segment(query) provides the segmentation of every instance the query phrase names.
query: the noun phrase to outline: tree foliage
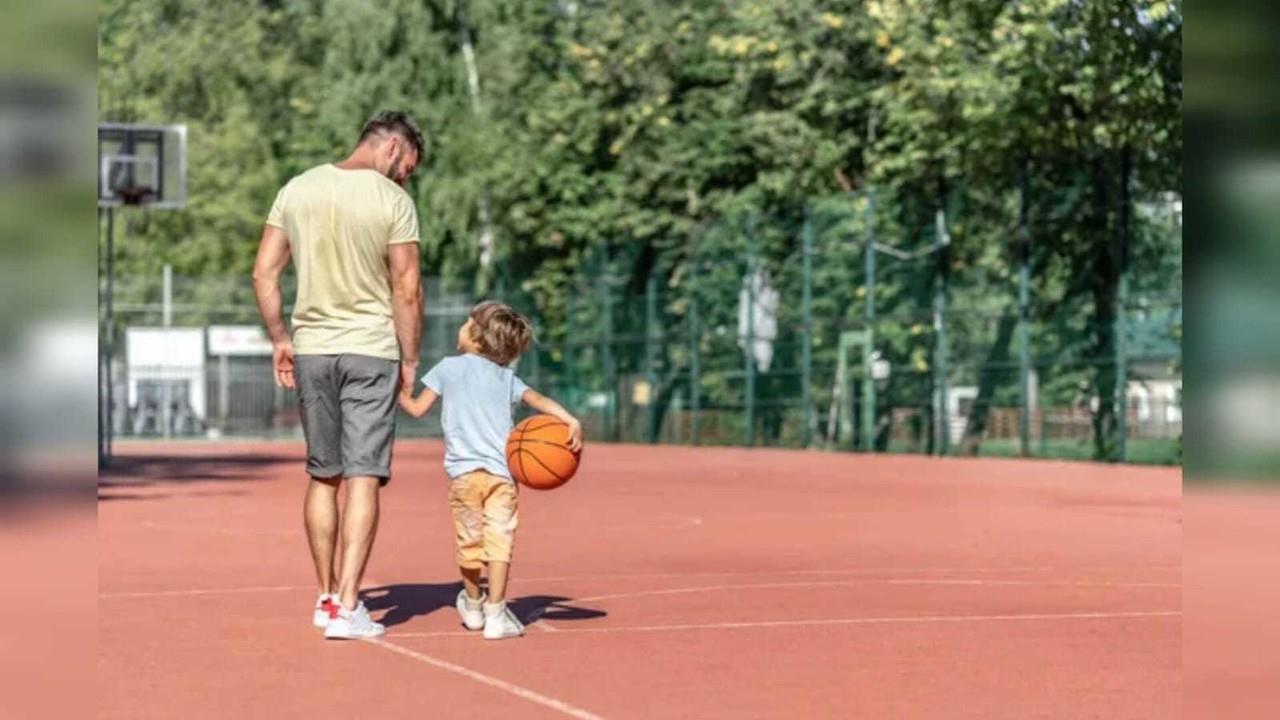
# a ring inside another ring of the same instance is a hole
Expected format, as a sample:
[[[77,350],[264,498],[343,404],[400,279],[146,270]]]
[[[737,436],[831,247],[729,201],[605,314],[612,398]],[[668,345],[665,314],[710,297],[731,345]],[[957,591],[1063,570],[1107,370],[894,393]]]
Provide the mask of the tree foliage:
[[[865,232],[861,202],[845,192],[876,189],[879,240],[911,252],[934,242],[934,218],[941,208],[953,243],[941,261],[881,282],[874,292],[890,323],[881,331],[887,354],[917,375],[902,380],[901,393],[925,392],[932,355],[932,330],[921,326],[938,275],[946,275],[952,305],[990,318],[982,327],[958,328],[953,341],[967,357],[1003,358],[1016,273],[1024,238],[1033,270],[1038,348],[1096,359],[1113,353],[1117,283],[1127,257],[1173,284],[1180,269],[1159,259],[1181,251],[1167,234],[1143,231],[1143,215],[1122,208],[1181,189],[1181,3],[1162,0],[765,0],[634,3],[599,0],[390,0],[373,4],[348,0],[101,0],[99,107],[103,121],[186,122],[190,128],[190,203],[180,213],[127,213],[118,266],[121,273],[156,273],[163,262],[184,274],[244,274],[250,266],[263,217],[277,187],[298,171],[346,153],[363,119],[379,108],[404,107],[418,118],[429,138],[430,152],[412,186],[423,222],[426,270],[484,289],[495,285],[529,294],[551,338],[564,337],[583,267],[605,259],[624,289],[638,295],[653,274],[668,291],[662,318],[674,328],[688,308],[679,289],[700,253],[726,257],[742,248],[742,233],[706,233],[711,224],[740,224],[749,213],[779,221],[759,234],[761,262],[779,269],[794,261],[804,208],[830,203],[844,208],[846,238]],[[819,305],[836,324],[857,323],[863,281],[857,253],[819,269]],[[491,204],[498,245],[494,263],[483,266],[477,246],[482,198]],[[1114,369],[1099,365],[1088,380],[1102,398],[1114,392]],[[474,47],[480,97],[472,100],[463,45]],[[1097,451],[1105,457],[1112,418],[1101,405]],[[1019,172],[1027,173],[1028,223],[1019,228]],[[736,297],[732,278],[722,296]]]

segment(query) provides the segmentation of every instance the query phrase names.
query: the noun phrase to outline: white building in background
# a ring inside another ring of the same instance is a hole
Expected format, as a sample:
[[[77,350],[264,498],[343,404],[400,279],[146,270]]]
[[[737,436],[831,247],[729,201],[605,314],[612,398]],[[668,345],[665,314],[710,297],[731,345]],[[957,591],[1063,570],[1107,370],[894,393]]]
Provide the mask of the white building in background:
[[[152,427],[154,433],[167,436],[182,430],[174,424],[202,423],[207,419],[205,329],[197,327],[131,327],[126,330],[126,399],[135,433],[141,433]]]
[[[738,345],[749,352],[759,372],[769,372],[773,358],[774,344],[777,337],[777,317],[780,304],[780,293],[773,285],[767,273],[761,270],[743,277],[738,306]]]

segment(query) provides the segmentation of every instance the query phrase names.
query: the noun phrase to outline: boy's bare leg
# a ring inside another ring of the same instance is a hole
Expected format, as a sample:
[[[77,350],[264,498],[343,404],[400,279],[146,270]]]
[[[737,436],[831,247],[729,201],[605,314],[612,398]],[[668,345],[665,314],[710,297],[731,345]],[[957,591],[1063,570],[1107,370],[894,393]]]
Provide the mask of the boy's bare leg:
[[[304,502],[304,520],[311,552],[315,566],[320,593],[332,593],[336,588],[334,565],[339,513],[337,500],[340,478],[312,478],[308,486]]]
[[[479,601],[482,596],[482,591],[480,587],[482,568],[470,568],[460,567],[460,572],[463,580],[463,584],[468,597],[474,601]]]
[[[489,603],[494,604],[505,601],[505,594],[509,571],[510,566],[510,562],[498,562],[494,561],[488,563]]]

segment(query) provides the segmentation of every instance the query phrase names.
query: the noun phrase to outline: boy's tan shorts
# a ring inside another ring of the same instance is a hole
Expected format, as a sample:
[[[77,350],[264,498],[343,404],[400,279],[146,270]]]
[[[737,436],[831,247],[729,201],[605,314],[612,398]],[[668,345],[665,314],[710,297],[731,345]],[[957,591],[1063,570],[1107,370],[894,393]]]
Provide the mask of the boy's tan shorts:
[[[477,470],[460,476],[450,481],[449,498],[456,530],[457,560],[460,567],[472,569],[482,568],[488,562],[510,562],[514,537],[518,524],[518,496],[515,484],[507,479]]]

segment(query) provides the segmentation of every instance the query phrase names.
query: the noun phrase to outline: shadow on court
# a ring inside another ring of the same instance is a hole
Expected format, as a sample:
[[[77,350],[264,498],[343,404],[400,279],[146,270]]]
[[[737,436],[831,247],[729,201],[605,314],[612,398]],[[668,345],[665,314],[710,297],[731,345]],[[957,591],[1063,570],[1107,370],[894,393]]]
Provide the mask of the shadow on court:
[[[299,457],[292,455],[280,454],[251,453],[247,454],[192,455],[188,454],[115,456],[110,466],[99,474],[99,488],[122,487],[140,487],[163,483],[225,481],[274,480],[280,476],[277,466],[288,463],[299,464]]]
[[[462,587],[460,582],[442,584],[398,584],[369,589],[363,593],[364,602],[370,612],[387,611],[378,621],[388,628],[408,622],[415,617],[429,615],[442,609],[452,613],[457,596]],[[517,617],[528,626],[541,620],[554,621],[587,620],[607,616],[604,611],[573,606],[570,598],[542,595],[528,595],[510,600],[509,605]]]

